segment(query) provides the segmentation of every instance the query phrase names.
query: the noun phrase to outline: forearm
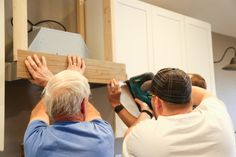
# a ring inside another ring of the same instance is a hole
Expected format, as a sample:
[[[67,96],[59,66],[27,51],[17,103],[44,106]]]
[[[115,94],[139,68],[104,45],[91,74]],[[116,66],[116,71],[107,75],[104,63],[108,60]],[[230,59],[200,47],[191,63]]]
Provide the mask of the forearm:
[[[139,116],[136,120],[131,127],[129,127],[125,134],[125,136],[127,136],[131,130],[132,130],[134,126],[138,124],[140,122],[147,119],[150,119],[150,117],[147,113],[143,112],[141,112]]]
[[[97,109],[89,102],[88,102],[86,106],[86,112],[85,121],[90,121],[96,119],[101,119],[101,116]]]
[[[45,106],[42,100],[40,100],[36,106],[34,108],[31,113],[30,120],[29,124],[30,123],[34,120],[41,120],[48,124],[49,126],[49,117],[46,112]]]
[[[125,124],[127,127],[131,127],[137,120],[138,118],[134,116],[131,114],[130,113],[125,107],[124,109],[123,109],[118,113],[117,113],[120,118]]]
[[[194,86],[192,86],[192,103],[197,106],[200,105],[201,102],[205,99],[209,97],[213,96],[211,93],[204,89]]]

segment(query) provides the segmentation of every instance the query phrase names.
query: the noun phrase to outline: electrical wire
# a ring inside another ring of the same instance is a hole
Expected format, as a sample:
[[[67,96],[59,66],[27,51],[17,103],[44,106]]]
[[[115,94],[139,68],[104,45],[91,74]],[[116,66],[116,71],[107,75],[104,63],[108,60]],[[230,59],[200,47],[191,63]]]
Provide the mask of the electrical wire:
[[[60,27],[61,25],[61,29],[62,27],[64,31],[67,31],[66,27],[61,23],[57,21],[53,20],[44,20],[38,21],[38,22],[34,24],[34,23],[27,19],[27,22],[30,27],[29,26],[28,33],[32,31],[33,31],[33,27],[36,26],[37,26],[43,23],[47,23],[50,22],[58,24]],[[11,19],[11,24],[13,27],[13,16]]]
[[[67,31],[64,25],[57,21],[53,20],[43,20],[41,21],[40,21],[34,24],[34,26],[36,26],[43,23],[52,22],[57,24],[61,26],[64,30],[65,31]]]

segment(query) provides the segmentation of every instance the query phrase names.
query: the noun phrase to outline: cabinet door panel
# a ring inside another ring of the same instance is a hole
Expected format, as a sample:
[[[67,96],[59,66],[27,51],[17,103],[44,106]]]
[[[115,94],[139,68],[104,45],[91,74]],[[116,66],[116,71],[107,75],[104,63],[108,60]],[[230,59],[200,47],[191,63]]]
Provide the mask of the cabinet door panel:
[[[203,76],[205,79],[207,83],[208,89],[214,93],[215,93],[215,83],[214,76],[213,57],[212,50],[211,33],[211,29],[210,24],[194,19],[187,17],[186,18],[186,30],[185,28],[186,34],[186,49],[187,63],[188,71],[192,73],[197,73]]]
[[[114,36],[115,42],[114,46],[115,50],[115,55],[114,57],[117,62],[126,63],[126,70],[129,78],[130,77],[149,71],[150,55],[151,48],[150,43],[151,43],[150,32],[151,31],[150,26],[150,5],[146,4],[139,1],[116,0],[114,6]]]
[[[154,58],[154,72],[155,72],[162,68],[169,67],[173,67],[180,68],[185,70],[185,56],[184,51],[185,53],[184,44],[184,16],[170,11],[168,11],[158,7],[153,7],[153,18],[152,16],[153,22],[153,36]]]
[[[151,40],[151,8],[148,4],[135,0],[113,0],[113,22],[114,26],[113,31],[114,29],[113,36],[114,50],[113,52],[115,61],[126,64],[126,71],[129,78],[133,76],[141,74],[150,70],[150,65],[151,60],[150,59],[152,43]],[[138,109],[132,97],[127,88],[122,89],[121,101],[127,109],[134,115],[139,115]],[[115,133],[116,137],[123,137],[125,132],[128,129],[116,114],[115,119],[116,126]]]

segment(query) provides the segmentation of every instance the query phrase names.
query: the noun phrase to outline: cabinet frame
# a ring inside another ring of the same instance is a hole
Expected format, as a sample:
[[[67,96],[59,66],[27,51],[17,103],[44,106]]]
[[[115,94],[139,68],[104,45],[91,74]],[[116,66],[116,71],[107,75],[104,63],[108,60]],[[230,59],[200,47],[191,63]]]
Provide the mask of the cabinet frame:
[[[0,136],[0,151],[3,151],[4,149],[4,139],[5,115],[5,13],[4,0],[0,0],[0,131],[1,129]]]

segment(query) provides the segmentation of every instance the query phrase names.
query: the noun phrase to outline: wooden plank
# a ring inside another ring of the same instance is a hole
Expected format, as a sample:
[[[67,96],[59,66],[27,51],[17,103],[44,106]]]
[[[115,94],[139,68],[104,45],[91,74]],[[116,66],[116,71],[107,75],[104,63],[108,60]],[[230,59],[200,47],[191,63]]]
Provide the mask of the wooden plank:
[[[0,131],[1,129],[0,136],[0,151],[3,151],[4,149],[4,131],[5,113],[5,19],[4,4],[4,0],[0,0]]]
[[[125,70],[125,66],[124,64],[109,62],[111,61],[106,61],[90,59],[85,58],[86,68],[85,75],[88,79],[90,83],[100,83],[105,84],[113,78],[115,78],[122,81],[126,80],[127,78]],[[33,54],[37,54],[39,56],[45,56],[47,63],[48,67],[54,74],[66,69],[67,65],[67,60],[66,56],[53,55],[53,54],[40,53],[31,51],[22,50],[18,50],[17,71],[16,77],[21,78],[30,78],[29,74],[24,64],[24,61],[26,57]]]
[[[27,50],[28,48],[28,42],[27,27],[28,29],[27,22],[27,0],[13,0],[13,60],[16,61],[17,59],[17,50],[19,49],[23,49]]]
[[[111,8],[111,0],[103,0],[103,11],[104,9],[103,15],[104,31],[104,56],[105,60],[112,61],[114,61],[113,54],[113,47],[112,40],[113,42],[112,38],[113,40],[112,31],[112,18],[111,13],[112,15]]]
[[[84,41],[86,41],[85,26],[85,0],[79,0],[75,1],[77,2],[77,32],[83,37]]]

